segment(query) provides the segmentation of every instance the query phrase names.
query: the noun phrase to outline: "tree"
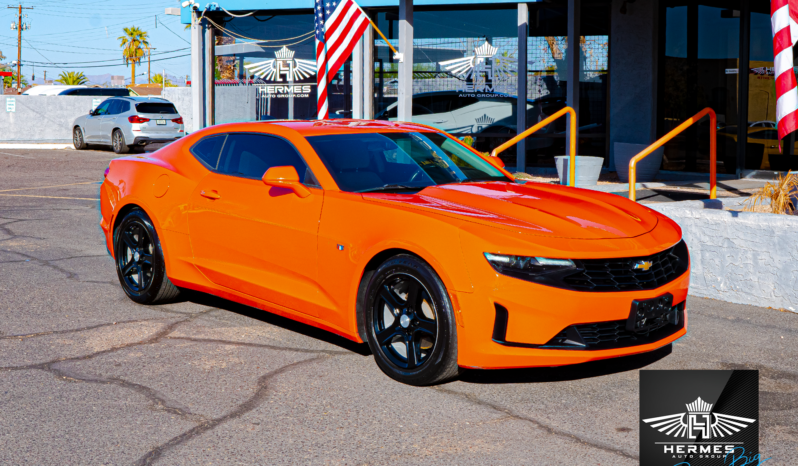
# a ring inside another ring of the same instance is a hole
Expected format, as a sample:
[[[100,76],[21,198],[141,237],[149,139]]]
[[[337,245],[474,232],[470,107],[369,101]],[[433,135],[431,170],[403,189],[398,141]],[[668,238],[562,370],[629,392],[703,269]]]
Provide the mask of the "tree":
[[[62,84],[67,85],[81,85],[85,84],[89,81],[82,72],[74,72],[70,71],[68,72],[61,72],[59,76],[55,81]]]
[[[163,75],[157,74],[150,79],[150,83],[152,84],[156,84],[163,85]],[[170,79],[166,79],[165,87],[177,87],[176,85],[172,83]]]
[[[149,44],[147,40],[148,33],[142,30],[135,26],[122,29],[125,34],[117,39],[121,41],[120,46],[123,50],[123,58],[126,64],[132,63],[131,81],[131,85],[135,85],[135,65],[141,61],[145,54],[145,50],[149,48]]]
[[[16,74],[15,70],[7,66],[0,65],[0,71],[10,71],[14,72],[13,76],[3,77],[4,88],[8,88],[12,87],[12,83],[16,81]],[[21,78],[21,88],[24,88],[28,86],[27,78],[23,75]]]

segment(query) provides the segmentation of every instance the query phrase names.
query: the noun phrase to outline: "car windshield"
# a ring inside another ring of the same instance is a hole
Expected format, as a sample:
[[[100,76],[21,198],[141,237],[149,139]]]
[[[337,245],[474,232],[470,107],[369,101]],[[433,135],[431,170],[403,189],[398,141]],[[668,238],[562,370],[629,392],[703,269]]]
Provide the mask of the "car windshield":
[[[501,171],[459,143],[439,133],[403,132],[344,134],[307,137],[309,142],[333,176],[341,190],[352,192],[389,191],[418,191],[426,187],[442,184],[476,181],[510,181]]]

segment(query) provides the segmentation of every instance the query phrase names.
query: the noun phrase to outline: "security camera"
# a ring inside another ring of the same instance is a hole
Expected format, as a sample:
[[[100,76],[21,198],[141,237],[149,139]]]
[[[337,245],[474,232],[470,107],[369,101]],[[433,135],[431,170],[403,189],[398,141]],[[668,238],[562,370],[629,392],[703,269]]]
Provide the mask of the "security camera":
[[[183,2],[182,3],[181,5],[183,8],[188,7],[188,6],[190,3],[191,2],[187,0]]]

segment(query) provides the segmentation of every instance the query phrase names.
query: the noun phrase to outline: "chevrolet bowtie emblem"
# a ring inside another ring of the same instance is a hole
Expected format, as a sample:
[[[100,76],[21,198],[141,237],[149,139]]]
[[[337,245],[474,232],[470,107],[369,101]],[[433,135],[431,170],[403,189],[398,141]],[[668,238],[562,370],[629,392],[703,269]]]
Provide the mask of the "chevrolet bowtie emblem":
[[[639,261],[635,263],[633,268],[636,270],[640,270],[647,271],[652,267],[653,263],[652,261]]]

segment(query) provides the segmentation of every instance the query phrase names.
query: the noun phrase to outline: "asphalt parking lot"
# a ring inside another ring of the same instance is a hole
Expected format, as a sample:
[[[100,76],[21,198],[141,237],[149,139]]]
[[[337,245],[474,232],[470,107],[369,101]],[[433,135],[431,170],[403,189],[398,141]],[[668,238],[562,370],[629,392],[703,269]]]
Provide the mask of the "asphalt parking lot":
[[[200,294],[191,294],[186,301],[160,306],[139,306],[123,295],[98,225],[98,182],[113,153],[104,151],[0,150],[0,464],[272,464],[492,464],[638,464],[638,386],[640,369],[758,369],[760,373],[760,450],[770,465],[798,465],[798,314],[696,298],[689,299],[689,334],[671,347],[639,356],[569,367],[502,371],[466,371],[460,380],[435,387],[417,388],[398,384],[381,373],[365,346],[244,306]]]

